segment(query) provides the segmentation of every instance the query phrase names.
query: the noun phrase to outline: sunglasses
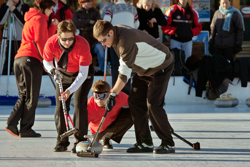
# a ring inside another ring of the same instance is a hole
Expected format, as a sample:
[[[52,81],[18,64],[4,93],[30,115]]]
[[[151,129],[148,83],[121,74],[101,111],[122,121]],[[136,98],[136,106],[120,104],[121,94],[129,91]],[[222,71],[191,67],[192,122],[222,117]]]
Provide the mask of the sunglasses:
[[[68,40],[69,41],[73,41],[74,39],[74,37],[70,37],[72,38],[59,38],[64,42],[66,42]]]
[[[109,92],[99,93],[95,92],[92,92],[92,94],[94,98],[94,99],[98,100],[99,99],[103,100],[107,99],[107,98],[109,94]]]
[[[107,34],[105,38],[101,41],[98,42],[105,43],[107,41],[107,37],[109,37],[109,34]]]

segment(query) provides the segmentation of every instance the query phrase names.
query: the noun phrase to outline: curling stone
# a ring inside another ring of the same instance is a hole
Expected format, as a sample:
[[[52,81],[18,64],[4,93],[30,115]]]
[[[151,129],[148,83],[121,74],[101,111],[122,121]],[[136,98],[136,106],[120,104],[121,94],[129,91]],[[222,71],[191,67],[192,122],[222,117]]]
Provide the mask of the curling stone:
[[[226,94],[228,95],[224,94],[223,94],[219,97],[221,98],[217,98],[214,102],[214,104],[216,107],[223,108],[234,107],[238,105],[239,102],[237,98],[233,97],[231,97],[231,94]]]
[[[250,106],[250,99],[249,97],[246,101],[246,104],[249,108]]]
[[[234,97],[230,97],[232,101],[232,107],[234,107],[238,105],[239,103],[238,99]]]
[[[234,107],[238,105],[239,103],[238,99],[234,97],[231,97],[233,96],[229,93],[228,95],[227,93],[227,97],[231,99],[232,101],[232,106],[230,107]]]
[[[38,99],[38,102],[37,107],[49,107],[51,104],[51,100],[48,98],[46,98],[42,97]]]
[[[92,143],[88,141],[81,141],[83,142],[79,142],[76,146],[76,152],[81,152],[81,151],[85,152],[90,144]],[[96,154],[100,154],[101,153],[103,149],[102,145],[98,142],[94,142],[93,146],[91,147],[91,151],[95,151]]]

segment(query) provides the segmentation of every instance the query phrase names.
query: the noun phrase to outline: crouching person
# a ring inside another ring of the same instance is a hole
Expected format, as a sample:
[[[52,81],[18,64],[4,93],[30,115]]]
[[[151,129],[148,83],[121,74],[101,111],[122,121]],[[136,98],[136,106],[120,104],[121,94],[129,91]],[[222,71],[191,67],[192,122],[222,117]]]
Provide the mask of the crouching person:
[[[132,118],[128,106],[128,95],[122,92],[121,92],[117,95],[116,99],[116,103],[111,112],[108,113],[104,122],[101,128],[97,137],[97,140],[102,139],[103,141],[103,148],[108,149],[113,149],[113,147],[110,143],[110,139],[118,143],[120,143],[125,133],[130,129],[133,124]],[[98,128],[100,122],[105,112],[105,104],[110,91],[110,85],[106,82],[101,80],[97,80],[93,85],[92,88],[92,92],[93,96],[88,99],[87,110],[88,108],[88,119],[90,130],[93,134],[95,134]]]
[[[74,112],[73,121],[74,127],[79,128],[80,132],[74,135],[75,139],[74,147],[71,151],[72,153],[76,153],[76,144],[81,141],[88,140],[84,138],[84,135],[87,135],[88,130],[87,105],[87,98],[88,94],[93,82],[94,71],[94,67],[91,63],[92,59],[88,42],[82,37],[75,34],[76,28],[72,20],[67,20],[59,23],[57,33],[47,40],[44,50],[44,59],[43,63],[47,71],[54,75],[54,79],[58,82],[55,73],[55,68],[53,64],[53,60],[55,60],[56,67],[59,69],[61,76],[62,80],[62,84],[64,92],[63,95],[66,103],[67,113],[70,109],[69,107],[72,94],[74,93]],[[56,88],[56,96],[55,119],[55,123],[58,135],[57,138],[57,142],[56,146],[53,151],[57,152],[66,151],[69,144],[68,137],[65,137],[63,141],[60,140],[60,135],[66,132],[66,128],[62,104],[59,90],[59,86],[57,83]]]

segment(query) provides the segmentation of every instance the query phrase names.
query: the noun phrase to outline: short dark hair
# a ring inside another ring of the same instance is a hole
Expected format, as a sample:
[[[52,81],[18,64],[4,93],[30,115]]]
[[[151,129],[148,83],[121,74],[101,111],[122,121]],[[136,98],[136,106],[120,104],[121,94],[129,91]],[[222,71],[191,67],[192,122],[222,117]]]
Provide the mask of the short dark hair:
[[[93,91],[91,92],[96,92],[100,93],[109,92],[111,88],[110,87],[110,86],[107,82],[102,80],[99,80],[97,81],[93,84],[91,90]]]
[[[44,15],[45,9],[49,8],[47,9],[49,9],[53,6],[55,6],[56,5],[54,1],[52,0],[35,0],[35,1],[32,7],[36,8],[42,12]]]
[[[59,36],[63,33],[68,32],[72,32],[73,34],[74,35],[75,35],[76,29],[76,27],[73,21],[71,20],[65,20],[61,21],[58,25],[57,29],[57,33]]]
[[[100,35],[105,36],[109,33],[110,30],[113,30],[113,26],[110,22],[102,20],[98,20],[95,24],[93,30],[93,36],[97,39]]]

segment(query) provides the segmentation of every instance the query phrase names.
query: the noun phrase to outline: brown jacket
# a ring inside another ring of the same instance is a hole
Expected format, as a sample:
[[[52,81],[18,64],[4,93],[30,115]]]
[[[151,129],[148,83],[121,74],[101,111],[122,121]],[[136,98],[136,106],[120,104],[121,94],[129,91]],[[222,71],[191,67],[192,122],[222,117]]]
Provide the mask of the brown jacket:
[[[129,80],[132,70],[141,76],[150,76],[154,74],[159,71],[164,69],[174,62],[173,56],[169,50],[169,48],[157,40],[152,36],[140,30],[135,29],[122,25],[114,26],[114,40],[112,45],[118,56],[120,64],[119,69],[119,76],[126,83],[128,78]]]

